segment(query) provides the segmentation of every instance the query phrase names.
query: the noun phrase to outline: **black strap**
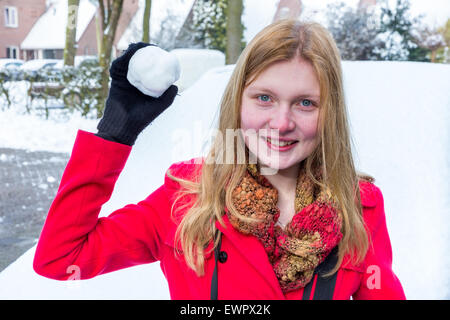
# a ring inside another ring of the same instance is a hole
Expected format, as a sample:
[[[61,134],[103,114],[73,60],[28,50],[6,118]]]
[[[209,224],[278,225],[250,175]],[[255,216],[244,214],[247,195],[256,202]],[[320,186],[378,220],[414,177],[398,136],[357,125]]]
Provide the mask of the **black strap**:
[[[337,277],[337,272],[328,277],[324,277],[324,273],[325,274],[333,269],[332,268],[336,265],[338,258],[337,251],[338,253],[338,249],[336,246],[330,253],[324,261],[315,269],[313,277],[304,289],[302,300],[310,300],[312,288],[314,281],[317,277],[313,298],[311,300],[332,300],[336,283]]]
[[[218,246],[217,246],[214,251],[215,261],[215,266],[211,282],[211,300],[217,300],[218,298],[218,263],[219,255],[221,247],[221,235],[220,231],[216,228],[215,240],[218,236],[219,238]]]
[[[303,300],[310,300],[311,291],[312,289],[312,285],[315,279],[316,274],[314,272],[314,274],[311,280],[304,288],[302,299]]]

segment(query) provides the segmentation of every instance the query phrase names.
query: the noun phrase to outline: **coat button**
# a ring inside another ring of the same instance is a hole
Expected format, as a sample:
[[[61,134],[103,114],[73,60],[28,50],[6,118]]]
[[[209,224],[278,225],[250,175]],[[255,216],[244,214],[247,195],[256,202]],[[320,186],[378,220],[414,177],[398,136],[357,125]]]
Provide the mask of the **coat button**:
[[[219,255],[218,259],[220,263],[225,263],[227,260],[228,256],[226,252],[225,251],[221,251],[219,254]]]

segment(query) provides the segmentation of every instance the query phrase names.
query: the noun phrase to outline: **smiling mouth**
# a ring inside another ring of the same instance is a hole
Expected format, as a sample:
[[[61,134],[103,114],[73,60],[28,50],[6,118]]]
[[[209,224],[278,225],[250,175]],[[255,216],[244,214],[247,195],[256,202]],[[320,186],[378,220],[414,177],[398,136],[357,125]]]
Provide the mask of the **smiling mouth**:
[[[271,145],[279,147],[283,147],[288,146],[294,144],[298,142],[297,140],[285,140],[287,141],[281,140],[273,140],[269,138],[266,138],[266,141],[270,143]]]

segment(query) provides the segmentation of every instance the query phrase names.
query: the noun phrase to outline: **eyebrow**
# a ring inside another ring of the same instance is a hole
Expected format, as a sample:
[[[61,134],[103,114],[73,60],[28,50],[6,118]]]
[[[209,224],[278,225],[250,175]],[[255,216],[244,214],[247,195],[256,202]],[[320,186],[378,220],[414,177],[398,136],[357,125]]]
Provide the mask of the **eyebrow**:
[[[320,96],[318,95],[307,93],[303,93],[305,94],[300,94],[295,97],[294,100],[296,100],[302,98],[306,98],[315,100],[319,101],[320,100]],[[277,96],[273,91],[267,88],[263,87],[248,87],[248,90],[251,91],[266,92],[274,96]]]

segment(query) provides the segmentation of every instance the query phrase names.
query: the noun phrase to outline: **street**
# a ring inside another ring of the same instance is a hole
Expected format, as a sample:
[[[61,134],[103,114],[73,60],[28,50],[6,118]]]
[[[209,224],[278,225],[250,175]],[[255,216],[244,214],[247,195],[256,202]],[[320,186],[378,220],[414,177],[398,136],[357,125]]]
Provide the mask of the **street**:
[[[33,152],[24,150],[5,148],[0,148],[0,272],[13,262],[36,243],[44,223],[48,210],[57,191],[63,171],[69,158],[69,154],[40,151]]]

